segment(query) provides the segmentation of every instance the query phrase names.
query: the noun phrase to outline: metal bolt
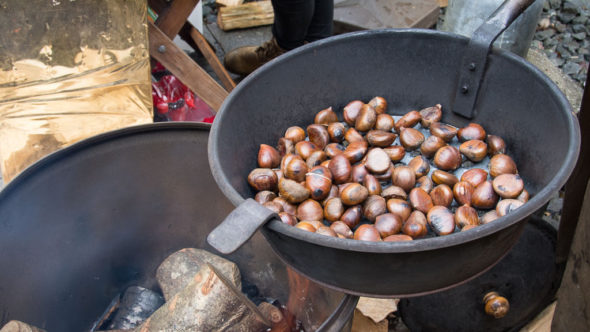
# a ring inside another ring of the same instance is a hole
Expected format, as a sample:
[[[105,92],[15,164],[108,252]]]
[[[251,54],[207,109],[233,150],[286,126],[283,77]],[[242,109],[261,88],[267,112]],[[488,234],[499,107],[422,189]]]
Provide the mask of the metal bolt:
[[[166,46],[164,45],[160,45],[157,50],[159,51],[157,52],[164,53],[166,52]]]
[[[476,64],[472,62],[473,63],[470,63],[468,67],[470,71],[475,71],[476,67]]]
[[[467,94],[469,90],[468,86],[467,85],[463,85],[461,88],[461,92],[464,94]]]

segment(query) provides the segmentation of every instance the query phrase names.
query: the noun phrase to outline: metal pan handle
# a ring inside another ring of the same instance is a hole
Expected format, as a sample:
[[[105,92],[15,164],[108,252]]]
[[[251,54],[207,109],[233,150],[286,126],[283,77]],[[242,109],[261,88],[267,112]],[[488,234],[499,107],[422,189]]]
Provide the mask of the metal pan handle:
[[[216,228],[211,231],[207,237],[207,242],[215,249],[224,254],[229,254],[235,251],[251,238],[258,229],[272,218],[279,218],[277,214],[261,205],[253,199],[249,198],[232,211]]]
[[[460,74],[454,101],[452,108],[453,112],[469,119],[473,118],[475,114],[475,107],[480,86],[484,76],[488,53],[493,43],[502,32],[507,29],[510,24],[532,4],[536,0],[506,0],[482,25],[475,30],[467,47],[462,62],[460,69]]]

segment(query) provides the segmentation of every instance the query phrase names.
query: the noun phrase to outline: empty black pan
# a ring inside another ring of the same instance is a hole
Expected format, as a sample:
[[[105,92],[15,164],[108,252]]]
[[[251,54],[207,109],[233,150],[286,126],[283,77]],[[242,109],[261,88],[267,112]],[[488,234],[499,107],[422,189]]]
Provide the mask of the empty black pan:
[[[543,206],[566,181],[578,156],[580,134],[577,121],[566,98],[549,78],[525,60],[509,52],[489,47],[494,39],[532,0],[506,2],[470,39],[454,34],[430,30],[413,29],[366,31],[337,36],[307,45],[271,61],[241,82],[224,102],[213,125],[209,143],[209,158],[214,176],[222,191],[238,208],[208,239],[221,251],[231,251],[247,238],[251,231],[263,224],[262,232],[275,251],[285,262],[312,279],[334,288],[356,294],[387,297],[423,294],[451,287],[483,272],[501,259],[516,242],[528,217]],[[443,107],[443,121],[461,128],[471,122],[478,122],[490,133],[503,137],[508,145],[507,151],[515,160],[533,198],[521,208],[506,216],[468,232],[404,243],[377,243],[331,238],[303,231],[283,224],[271,214],[257,208],[251,199],[255,194],[246,181],[248,173],[255,167],[259,144],[274,144],[289,126],[310,124],[318,111],[330,106],[339,112],[351,100],[359,99],[366,102],[375,96],[383,96],[389,103],[388,113],[397,115],[441,103]]]

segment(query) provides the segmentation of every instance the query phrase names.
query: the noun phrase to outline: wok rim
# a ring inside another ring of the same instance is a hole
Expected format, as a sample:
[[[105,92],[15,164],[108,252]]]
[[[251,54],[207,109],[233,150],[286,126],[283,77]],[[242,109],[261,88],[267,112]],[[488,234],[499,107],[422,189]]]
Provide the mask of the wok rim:
[[[491,223],[476,227],[467,232],[458,232],[448,235],[403,242],[374,242],[348,239],[334,238],[301,230],[283,223],[277,219],[272,219],[263,226],[268,229],[300,241],[340,250],[368,253],[406,253],[433,250],[457,246],[483,238],[524,220],[550,200],[552,194],[565,185],[575,166],[579,154],[580,144],[580,131],[578,122],[569,102],[561,90],[540,70],[522,58],[508,51],[495,48],[491,52],[528,69],[555,94],[556,101],[562,111],[569,114],[566,123],[569,134],[569,148],[561,166],[549,183],[537,193],[522,207]],[[223,193],[236,207],[247,199],[239,194],[222,171],[216,154],[219,129],[234,98],[246,87],[261,79],[267,71],[293,58],[313,51],[324,46],[339,43],[352,39],[361,39],[384,35],[397,34],[419,35],[428,37],[462,41],[468,44],[469,38],[454,33],[423,29],[410,28],[406,29],[386,29],[352,32],[331,37],[308,44],[286,53],[270,61],[246,77],[229,95],[224,101],[217,114],[210,132],[208,152],[209,162],[214,179]]]

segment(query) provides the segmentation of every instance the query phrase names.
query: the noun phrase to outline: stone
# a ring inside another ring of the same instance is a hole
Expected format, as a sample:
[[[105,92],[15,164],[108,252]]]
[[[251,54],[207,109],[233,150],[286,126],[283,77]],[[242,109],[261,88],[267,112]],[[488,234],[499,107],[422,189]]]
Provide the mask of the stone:
[[[571,55],[569,51],[562,45],[564,44],[559,44],[558,46],[557,44],[556,51],[563,57],[570,57]]]
[[[554,25],[555,29],[560,33],[564,33],[566,30],[567,26],[564,24],[560,22],[556,22]]]
[[[587,32],[587,29],[585,25],[583,24],[576,24],[572,25],[572,30],[574,33]]]
[[[555,64],[555,66],[560,67],[565,63],[565,60],[562,58],[556,56],[556,57],[550,59],[553,64]]]
[[[538,28],[542,30],[544,30],[550,27],[551,23],[549,18],[547,17],[540,19],[538,23]]]
[[[578,43],[574,41],[571,41],[563,44],[566,49],[571,53],[573,54],[577,53],[577,51],[579,47],[579,43]]]
[[[555,30],[553,29],[547,29],[545,30],[539,31],[535,33],[536,40],[537,39],[543,41],[555,35]]]
[[[588,5],[583,1],[585,0],[565,0],[564,2],[563,0],[562,11],[565,12],[577,14],[578,14],[583,7],[588,7]]]
[[[586,33],[584,32],[580,32],[573,34],[572,37],[577,40],[581,40],[580,41],[585,39],[586,37]]]
[[[573,62],[566,62],[562,68],[563,72],[568,75],[573,76],[577,75],[581,69],[581,67],[580,65]]]
[[[558,19],[563,23],[566,24],[570,23],[574,18],[576,15],[576,14],[565,12],[561,12],[557,14]]]
[[[543,43],[541,41],[537,40],[533,40],[531,43],[531,47],[538,49],[544,49]]]
[[[560,0],[550,0],[548,1],[550,5],[551,10],[552,9],[556,9],[560,8],[561,4],[562,1]]]
[[[576,16],[572,21],[573,24],[579,24],[583,25],[588,24],[588,15],[578,15],[580,16]]]

